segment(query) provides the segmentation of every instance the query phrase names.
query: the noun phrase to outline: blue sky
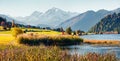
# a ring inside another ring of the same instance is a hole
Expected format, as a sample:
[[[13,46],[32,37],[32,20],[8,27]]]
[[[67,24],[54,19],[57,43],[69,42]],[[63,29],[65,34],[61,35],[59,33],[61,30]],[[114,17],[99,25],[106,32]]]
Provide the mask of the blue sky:
[[[100,9],[112,10],[118,8],[120,8],[120,0],[0,0],[0,14],[4,14],[9,15],[14,17],[21,16],[27,16],[31,14],[32,12],[37,11],[44,12],[53,7],[59,8],[66,11],[76,12],[80,13],[84,12],[88,10],[92,10],[96,11]]]

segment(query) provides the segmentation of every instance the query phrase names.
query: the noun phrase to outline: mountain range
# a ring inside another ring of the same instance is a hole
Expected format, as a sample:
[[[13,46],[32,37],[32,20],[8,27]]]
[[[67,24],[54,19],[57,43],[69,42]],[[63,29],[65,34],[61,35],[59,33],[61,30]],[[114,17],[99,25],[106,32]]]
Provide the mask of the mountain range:
[[[113,14],[114,12],[119,13],[120,12],[120,8],[117,9],[109,11],[103,9],[96,12],[91,10],[92,11],[88,11],[84,13],[79,14],[79,15],[67,20],[63,22],[59,25],[57,26],[59,27],[63,27],[65,29],[69,27],[70,27],[74,30],[81,30],[86,32],[97,23],[103,18],[109,14]]]
[[[43,13],[43,12],[36,11],[31,14],[30,16],[22,17],[18,17],[14,18],[9,16],[0,14],[0,18],[1,16],[6,18],[8,21],[15,20],[15,22],[23,24],[32,25],[43,27],[52,27],[56,28],[63,27],[63,29],[65,29],[69,27],[71,27],[73,31],[74,30],[81,30],[86,32],[99,22],[100,22],[101,19],[110,14],[116,13],[120,13],[120,8],[113,10],[110,11],[102,9],[97,11],[90,10],[83,13],[70,12],[62,10],[58,8],[54,8],[56,7],[52,8]]]
[[[35,25],[39,25],[40,26],[47,25],[51,27],[57,26],[59,24],[64,21],[77,15],[79,14],[77,13],[67,12],[57,8],[54,7],[48,10],[44,13],[36,11],[31,14],[30,16],[24,17],[20,17],[14,18],[20,21],[24,22],[28,24]],[[41,24],[42,24],[42,25],[41,25]]]

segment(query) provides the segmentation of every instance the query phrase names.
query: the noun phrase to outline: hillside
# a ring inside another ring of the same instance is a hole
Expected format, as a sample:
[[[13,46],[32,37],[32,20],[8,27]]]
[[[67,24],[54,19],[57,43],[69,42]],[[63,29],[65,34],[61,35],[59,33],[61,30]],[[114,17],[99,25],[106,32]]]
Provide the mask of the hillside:
[[[110,12],[105,10],[101,10],[97,12],[93,11],[88,11],[79,15],[68,20],[60,24],[59,27],[63,27],[65,29],[68,27],[70,27],[74,30],[80,30],[78,29],[85,31],[87,31],[93,26],[100,21],[101,17],[102,18]]]
[[[110,11],[102,9],[96,12],[91,10],[92,11],[88,11],[80,14],[79,15],[67,20],[63,22],[59,25],[57,26],[59,27],[63,27],[65,29],[69,27],[70,27],[74,30],[82,30],[86,32],[97,23],[103,18],[109,14],[111,14],[115,12],[118,13],[120,12],[120,8],[113,10]]]
[[[114,14],[108,15],[105,17],[98,23],[93,27],[90,29],[90,32],[101,32],[112,31],[116,31],[120,32],[120,13],[116,14],[115,12]]]

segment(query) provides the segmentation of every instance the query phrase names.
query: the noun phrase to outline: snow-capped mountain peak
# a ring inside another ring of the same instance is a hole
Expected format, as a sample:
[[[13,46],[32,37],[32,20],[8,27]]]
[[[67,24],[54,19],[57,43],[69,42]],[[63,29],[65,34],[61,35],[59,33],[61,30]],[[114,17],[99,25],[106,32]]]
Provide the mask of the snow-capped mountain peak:
[[[19,20],[25,22],[29,24],[35,25],[42,24],[53,26],[53,27],[68,19],[73,17],[77,15],[77,13],[67,12],[58,8],[52,7],[54,8],[52,8],[48,10],[44,13],[42,13],[38,11],[33,12],[31,15],[23,18],[16,18]]]

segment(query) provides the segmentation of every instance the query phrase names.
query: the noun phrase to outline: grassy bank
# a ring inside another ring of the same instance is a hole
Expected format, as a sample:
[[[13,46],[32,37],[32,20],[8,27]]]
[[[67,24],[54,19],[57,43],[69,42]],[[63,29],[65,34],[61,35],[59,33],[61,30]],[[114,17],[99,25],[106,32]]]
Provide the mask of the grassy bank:
[[[54,46],[42,46],[44,45],[38,46],[9,46],[11,45],[7,46],[3,46],[3,48],[1,44],[0,51],[0,61],[117,61],[117,59],[114,54],[110,54],[110,53],[103,54],[89,53],[85,55],[76,55],[78,54],[73,55],[69,55],[68,51],[64,50],[62,50],[58,47]]]
[[[38,45],[42,44],[47,45],[67,45],[80,44],[82,41],[83,43],[83,40],[77,36],[65,35],[51,35],[39,34],[31,33],[29,34],[23,34],[18,36],[17,39],[18,43],[22,44],[31,45]]]
[[[120,41],[118,40],[96,40],[84,39],[83,43],[84,41],[84,43],[97,44],[112,44],[119,45],[120,43]]]

